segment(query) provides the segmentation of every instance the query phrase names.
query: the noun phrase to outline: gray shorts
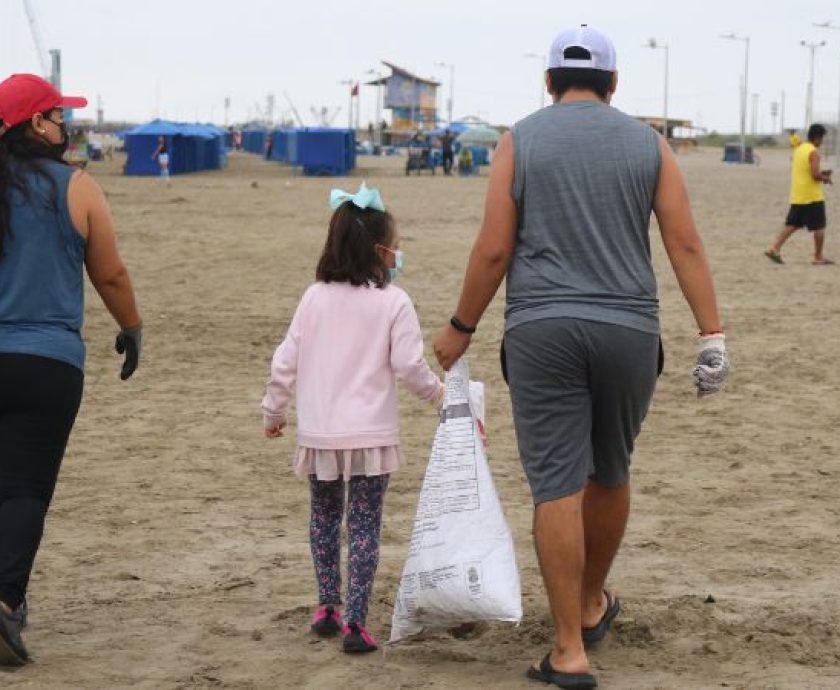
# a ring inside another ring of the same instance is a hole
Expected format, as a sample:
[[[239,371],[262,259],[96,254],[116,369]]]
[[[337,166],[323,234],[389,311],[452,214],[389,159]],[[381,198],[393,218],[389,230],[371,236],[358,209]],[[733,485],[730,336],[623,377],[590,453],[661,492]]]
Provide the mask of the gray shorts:
[[[526,322],[505,333],[504,346],[518,447],[535,505],[578,493],[590,480],[607,487],[619,487],[627,482],[634,443],[648,410],[655,386],[660,352],[658,335],[611,324],[567,318],[553,318]]]

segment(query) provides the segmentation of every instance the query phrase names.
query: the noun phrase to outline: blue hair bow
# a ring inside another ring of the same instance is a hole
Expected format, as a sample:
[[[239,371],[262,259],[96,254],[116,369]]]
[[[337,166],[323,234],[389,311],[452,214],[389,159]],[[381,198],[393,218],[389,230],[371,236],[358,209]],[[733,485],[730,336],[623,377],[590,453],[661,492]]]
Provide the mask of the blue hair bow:
[[[350,201],[359,208],[364,209],[368,208],[383,212],[385,211],[385,207],[382,201],[378,188],[368,188],[363,181],[355,194],[351,194],[345,191],[336,188],[331,190],[330,195],[329,204],[332,209],[336,209],[344,203]]]

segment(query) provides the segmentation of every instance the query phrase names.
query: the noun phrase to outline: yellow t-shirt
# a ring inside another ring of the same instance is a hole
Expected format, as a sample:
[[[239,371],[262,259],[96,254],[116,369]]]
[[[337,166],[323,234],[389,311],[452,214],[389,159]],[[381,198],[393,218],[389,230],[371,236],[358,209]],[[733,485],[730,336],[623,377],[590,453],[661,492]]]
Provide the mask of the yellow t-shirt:
[[[789,143],[791,148],[795,148],[799,146],[801,142],[800,137],[795,133],[791,133],[789,139]]]
[[[794,149],[791,176],[791,182],[790,203],[797,205],[807,204],[824,201],[825,197],[822,183],[813,179],[809,157],[818,148],[810,142],[806,142]]]

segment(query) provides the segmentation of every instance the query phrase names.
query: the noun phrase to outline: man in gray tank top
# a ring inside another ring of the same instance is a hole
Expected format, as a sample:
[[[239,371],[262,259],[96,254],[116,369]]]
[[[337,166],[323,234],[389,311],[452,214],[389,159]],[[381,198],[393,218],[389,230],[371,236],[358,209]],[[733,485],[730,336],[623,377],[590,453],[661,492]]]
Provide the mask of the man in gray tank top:
[[[457,311],[435,340],[435,353],[446,370],[466,351],[482,314],[507,274],[507,298],[503,361],[506,366],[520,454],[535,502],[534,539],[556,631],[554,648],[527,675],[567,689],[596,687],[584,649],[600,642],[620,610],[619,598],[605,584],[625,529],[629,508],[629,467],[632,450],[653,393],[661,357],[656,280],[651,263],[648,230],[651,211],[657,215],[664,245],[700,331],[698,361],[692,372],[699,396],[720,390],[727,375],[728,363],[711,274],[692,216],[682,176],[667,142],[656,132],[608,105],[617,85],[615,49],[606,35],[584,25],[558,34],[551,47],[545,83],[555,103],[525,118],[500,140],[491,170],[483,224],[472,250]]]

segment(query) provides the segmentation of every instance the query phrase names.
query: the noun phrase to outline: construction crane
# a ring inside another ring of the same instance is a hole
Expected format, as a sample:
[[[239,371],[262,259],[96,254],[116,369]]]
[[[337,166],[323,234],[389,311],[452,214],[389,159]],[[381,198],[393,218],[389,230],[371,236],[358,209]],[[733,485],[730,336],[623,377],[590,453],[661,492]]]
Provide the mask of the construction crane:
[[[322,106],[319,110],[312,106],[310,110],[318,126],[323,127],[330,127],[341,110],[341,107],[337,107],[331,115],[327,106]]]
[[[34,7],[31,0],[23,0],[24,9],[28,20],[36,51],[41,66],[41,70],[44,77],[48,79],[57,89],[61,90],[61,51],[58,49],[45,50],[40,27]]]
[[[305,126],[297,110],[288,93],[284,91],[283,94],[289,105],[294,116],[298,123],[299,128]]]

